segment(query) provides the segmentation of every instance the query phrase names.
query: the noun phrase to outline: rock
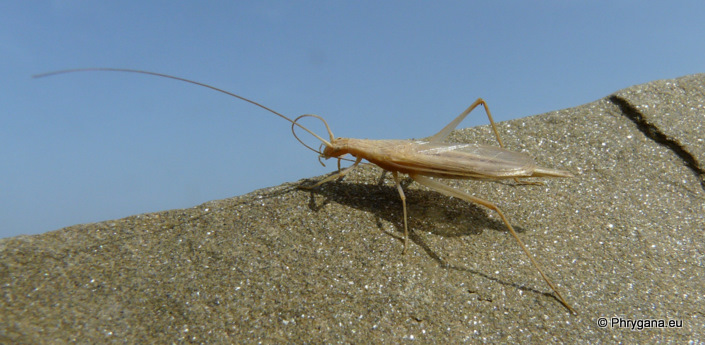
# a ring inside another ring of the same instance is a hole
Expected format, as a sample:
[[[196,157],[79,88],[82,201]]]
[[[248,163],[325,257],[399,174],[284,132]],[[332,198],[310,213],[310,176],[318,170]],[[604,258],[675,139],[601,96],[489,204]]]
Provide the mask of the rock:
[[[401,202],[389,178],[380,184],[381,170],[367,164],[345,178],[311,191],[297,189],[298,182],[252,192],[242,196],[209,202],[194,208],[139,215],[117,220],[73,226],[49,233],[0,240],[0,282],[2,286],[0,343],[126,342],[141,343],[201,342],[206,343],[306,343],[397,343],[404,339],[453,344],[466,340],[486,342],[609,342],[644,343],[654,341],[685,343],[705,337],[705,185],[703,181],[705,73],[635,86],[582,106],[502,123],[498,126],[508,149],[530,153],[541,166],[570,170],[576,178],[547,180],[545,186],[517,185],[513,182],[447,181],[451,185],[498,204],[578,315],[571,314],[561,305],[527,259],[496,214],[484,208],[447,197],[414,184],[405,185],[412,233],[408,255],[401,255],[403,231]],[[453,141],[495,144],[488,126],[453,132]],[[648,319],[678,322],[679,328],[631,330],[628,320],[643,320],[633,328],[650,326]],[[600,317],[607,318],[607,328],[597,326]]]

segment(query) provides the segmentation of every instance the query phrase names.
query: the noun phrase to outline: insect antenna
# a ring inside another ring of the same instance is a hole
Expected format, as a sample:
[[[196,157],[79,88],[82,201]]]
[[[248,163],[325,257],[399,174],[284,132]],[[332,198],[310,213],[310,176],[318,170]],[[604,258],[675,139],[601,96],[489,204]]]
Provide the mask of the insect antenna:
[[[292,129],[292,133],[297,140],[304,146],[313,151],[319,153],[318,159],[320,164],[325,167],[325,165],[321,159],[325,157],[322,152],[322,146],[326,145],[330,146],[330,144],[324,141],[320,146],[318,150],[313,149],[302,141],[298,136],[295,131],[295,124],[298,124],[299,120],[305,117],[315,117],[323,122],[328,132],[330,137],[330,141],[333,142],[334,140],[334,136],[329,126],[325,120],[320,116],[313,114],[305,114],[298,117],[293,121],[291,129]],[[351,161],[349,162],[354,162],[354,160],[343,158],[338,157],[338,164],[340,168],[340,160]]]
[[[62,74],[78,72],[98,71],[123,72],[143,74],[172,79],[200,86],[214,90],[247,102],[270,112],[292,123],[292,132],[294,132],[294,126],[298,126],[312,135],[329,147],[331,143],[316,134],[312,131],[297,122],[301,117],[315,117],[324,122],[332,141],[334,137],[326,121],[320,116],[309,114],[299,116],[296,120],[292,120],[286,116],[276,111],[257,102],[228,91],[203,83],[179,77],[160,73],[134,69],[114,68],[79,68],[77,69],[69,69],[50,72],[34,75],[31,77],[38,78],[47,77]],[[294,133],[295,138],[309,149],[321,155],[323,153],[319,150],[316,150],[307,145]]]

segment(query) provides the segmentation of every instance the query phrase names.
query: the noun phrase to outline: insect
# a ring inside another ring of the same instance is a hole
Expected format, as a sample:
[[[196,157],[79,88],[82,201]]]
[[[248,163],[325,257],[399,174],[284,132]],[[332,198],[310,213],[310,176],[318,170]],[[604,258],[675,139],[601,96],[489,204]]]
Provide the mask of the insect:
[[[109,68],[85,68],[51,72],[34,76],[35,78],[67,73],[86,71],[108,71],[138,73],[173,79],[205,87],[245,101],[264,109],[290,122],[294,136],[305,146],[319,154],[319,159],[338,158],[338,171],[308,188],[314,188],[324,183],[343,177],[361,163],[363,159],[391,172],[402,201],[404,222],[404,233],[403,254],[407,250],[409,236],[406,201],[399,174],[405,174],[418,183],[446,195],[484,206],[496,212],[531,262],[564,306],[573,313],[577,313],[567,302],[533,257],[500,208],[490,201],[484,200],[439,182],[431,177],[453,179],[488,180],[513,179],[519,183],[532,183],[520,181],[519,178],[534,177],[574,177],[567,171],[540,167],[527,155],[505,149],[486,102],[480,98],[436,134],[424,140],[373,140],[335,137],[326,121],[318,115],[308,114],[302,115],[293,120],[261,104],[233,93],[202,83],[174,76],[153,72],[129,69]],[[484,108],[500,147],[472,144],[449,143],[443,142],[447,137],[467,115],[481,104]],[[324,139],[297,122],[304,117],[313,117],[323,121],[330,139]],[[305,144],[296,134],[295,130],[297,126],[311,134],[322,142],[323,150],[316,150]],[[354,164],[342,170],[339,162],[348,154],[355,157]]]

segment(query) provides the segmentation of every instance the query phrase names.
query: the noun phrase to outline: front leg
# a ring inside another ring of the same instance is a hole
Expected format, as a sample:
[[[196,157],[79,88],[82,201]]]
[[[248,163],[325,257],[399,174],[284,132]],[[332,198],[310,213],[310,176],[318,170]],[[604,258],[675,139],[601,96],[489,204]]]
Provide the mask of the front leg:
[[[336,173],[327,177],[311,186],[302,186],[304,185],[299,186],[299,188],[306,189],[312,189],[317,187],[323,184],[324,183],[340,178],[344,176],[353,169],[361,162],[362,158],[356,158],[356,160],[353,165],[342,170],[340,170]]]

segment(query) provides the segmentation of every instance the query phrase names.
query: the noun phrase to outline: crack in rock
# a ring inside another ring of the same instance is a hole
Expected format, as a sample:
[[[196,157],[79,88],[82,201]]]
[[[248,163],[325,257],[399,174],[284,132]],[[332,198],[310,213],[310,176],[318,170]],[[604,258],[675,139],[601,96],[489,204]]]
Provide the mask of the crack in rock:
[[[648,122],[643,114],[627,100],[617,95],[613,95],[608,97],[611,102],[619,107],[621,111],[625,116],[636,124],[638,129],[642,132],[649,138],[672,151],[685,162],[686,166],[692,170],[699,178],[701,186],[705,191],[705,171],[700,165],[695,156],[691,153],[675,139],[667,135],[656,126]]]

